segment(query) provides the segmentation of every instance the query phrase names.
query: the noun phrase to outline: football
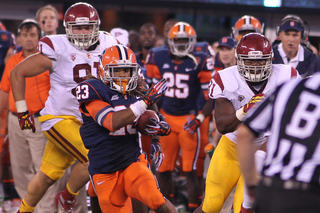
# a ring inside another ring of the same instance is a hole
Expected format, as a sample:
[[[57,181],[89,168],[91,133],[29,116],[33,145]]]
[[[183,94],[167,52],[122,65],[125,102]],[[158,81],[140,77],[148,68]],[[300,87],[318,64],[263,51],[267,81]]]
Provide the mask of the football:
[[[159,121],[161,121],[160,120],[156,112],[152,110],[147,110],[138,118],[136,128],[141,134],[146,135],[147,135],[145,131],[146,125],[153,125],[153,122],[150,121],[150,118],[153,117]]]

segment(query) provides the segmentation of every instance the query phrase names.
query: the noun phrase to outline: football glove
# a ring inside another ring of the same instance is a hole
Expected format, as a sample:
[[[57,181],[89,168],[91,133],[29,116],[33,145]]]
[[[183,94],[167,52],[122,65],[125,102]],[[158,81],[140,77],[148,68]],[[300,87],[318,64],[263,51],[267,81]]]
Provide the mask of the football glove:
[[[260,93],[255,95],[251,98],[251,99],[247,104],[243,106],[243,113],[246,114],[249,109],[253,107],[256,103],[263,101],[265,99],[264,94]]]
[[[30,114],[29,114],[28,110],[26,111],[21,113],[17,113],[18,121],[19,121],[19,125],[21,130],[28,129],[32,129],[33,134],[34,133],[36,129],[35,126],[35,124],[33,116]]]
[[[162,151],[161,145],[158,139],[152,139],[150,153],[150,158],[153,162],[154,161],[155,164],[158,168],[161,165],[164,157],[164,153]]]
[[[192,119],[194,120],[189,121],[184,125],[184,129],[187,131],[189,132],[187,133],[193,134],[195,133],[197,129],[201,124],[200,120],[199,120],[196,118]]]
[[[245,118],[245,116],[249,109],[253,107],[256,103],[263,101],[265,98],[264,94],[260,93],[255,95],[254,95],[248,103],[236,111],[236,117],[237,117],[239,121],[243,121]]]
[[[146,125],[145,132],[150,136],[154,135],[165,136],[170,134],[171,132],[171,126],[167,123],[162,115],[158,112],[157,111],[158,118],[159,116],[160,121],[152,117],[151,116],[150,121],[155,125]]]
[[[147,105],[148,106],[149,106],[156,102],[162,95],[166,90],[167,89],[166,85],[166,81],[165,79],[161,79],[160,81],[151,88],[150,88],[146,94],[142,99]]]

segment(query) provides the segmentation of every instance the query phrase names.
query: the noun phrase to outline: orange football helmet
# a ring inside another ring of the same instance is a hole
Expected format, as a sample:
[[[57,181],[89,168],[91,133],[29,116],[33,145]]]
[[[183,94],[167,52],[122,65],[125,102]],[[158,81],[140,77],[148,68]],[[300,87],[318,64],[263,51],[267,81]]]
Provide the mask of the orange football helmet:
[[[195,31],[193,27],[187,23],[185,22],[178,22],[173,26],[169,32],[168,37],[168,43],[172,54],[173,54],[180,57],[186,56],[188,54],[193,51],[194,46],[196,43],[196,38],[197,36]],[[185,43],[182,43],[178,42],[179,40],[180,39],[185,39],[189,40]]]
[[[117,91],[124,94],[135,89],[137,87],[137,83],[139,78],[139,66],[136,59],[134,52],[129,48],[125,46],[121,45],[114,45],[104,50],[103,54],[100,56],[99,67],[99,74],[102,81],[106,84],[113,90]],[[113,70],[117,68],[131,68],[131,77],[116,77]]]
[[[69,7],[65,14],[63,24],[65,28],[67,37],[72,45],[77,47],[81,49],[86,49],[97,42],[99,38],[99,31],[100,19],[98,13],[94,7],[87,3],[79,2]],[[86,34],[73,34],[73,26],[77,25],[92,25],[93,29],[92,33]]]
[[[240,40],[243,35],[242,36],[239,32],[243,31],[254,32],[258,33],[263,34],[263,32],[264,24],[261,24],[259,20],[252,16],[248,15],[244,15],[236,22],[234,27],[232,29],[232,37],[238,41]]]

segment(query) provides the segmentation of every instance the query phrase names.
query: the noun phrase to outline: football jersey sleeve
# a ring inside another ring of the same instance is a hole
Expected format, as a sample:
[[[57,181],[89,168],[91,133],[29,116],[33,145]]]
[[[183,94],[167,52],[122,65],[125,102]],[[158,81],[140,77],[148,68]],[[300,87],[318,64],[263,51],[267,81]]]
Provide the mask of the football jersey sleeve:
[[[112,119],[114,111],[113,107],[109,104],[106,102],[99,100],[95,100],[81,104],[80,109],[80,111],[88,116],[90,115],[94,120],[94,121],[98,123],[99,125],[104,127],[112,132],[114,131],[113,126]],[[85,105],[85,109],[84,107],[83,105]],[[84,112],[85,110],[86,112],[86,113]]]
[[[201,71],[213,71],[214,69],[214,58],[208,55],[207,55],[203,61],[203,63],[201,65]]]
[[[99,88],[95,81],[85,81],[78,84],[78,86],[76,88],[76,96],[79,103],[90,102],[88,101],[99,100],[103,100],[100,96],[98,90],[99,92]]]
[[[80,104],[80,111],[85,115],[94,119],[99,125],[104,127],[112,131],[113,131],[112,121],[112,117],[114,112],[114,108],[107,102],[102,99],[99,93],[104,92],[101,84],[105,85],[97,80],[87,80],[80,83],[76,88],[76,95],[77,99]]]
[[[49,58],[51,59],[55,59],[55,60],[57,59],[57,55],[55,51],[55,49],[53,43],[51,39],[47,37],[43,37],[39,42],[38,47],[40,48],[38,48],[41,53],[45,55]]]
[[[301,78],[301,77],[298,72],[294,67],[291,67],[291,78]]]
[[[57,54],[54,47],[53,43],[51,39],[47,37],[42,37],[39,42],[38,47],[39,52],[43,54],[49,58],[52,62],[52,70],[56,70],[55,69],[57,65],[56,60],[57,62]]]
[[[199,80],[201,84],[201,89],[203,92],[205,98],[206,100],[210,99],[208,97],[208,87],[211,77],[211,72],[209,71],[201,71],[198,75]]]
[[[209,84],[209,90],[208,95],[211,99],[224,98],[225,98],[224,93],[223,95],[224,86],[220,77],[219,72],[216,72],[216,73],[211,80]]]

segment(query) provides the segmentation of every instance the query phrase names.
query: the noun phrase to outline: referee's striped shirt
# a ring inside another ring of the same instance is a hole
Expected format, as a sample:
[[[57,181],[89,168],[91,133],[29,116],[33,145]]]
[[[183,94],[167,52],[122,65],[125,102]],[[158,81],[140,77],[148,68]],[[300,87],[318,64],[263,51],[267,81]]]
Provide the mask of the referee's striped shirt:
[[[271,131],[267,144],[267,156],[263,166],[262,175],[272,177],[278,177],[283,180],[294,179],[298,181],[319,185],[320,173],[320,80],[320,75],[316,75],[310,78],[301,80],[293,80],[280,86],[263,102],[254,110],[249,113],[247,118],[244,122],[257,136],[263,132],[267,131]]]

